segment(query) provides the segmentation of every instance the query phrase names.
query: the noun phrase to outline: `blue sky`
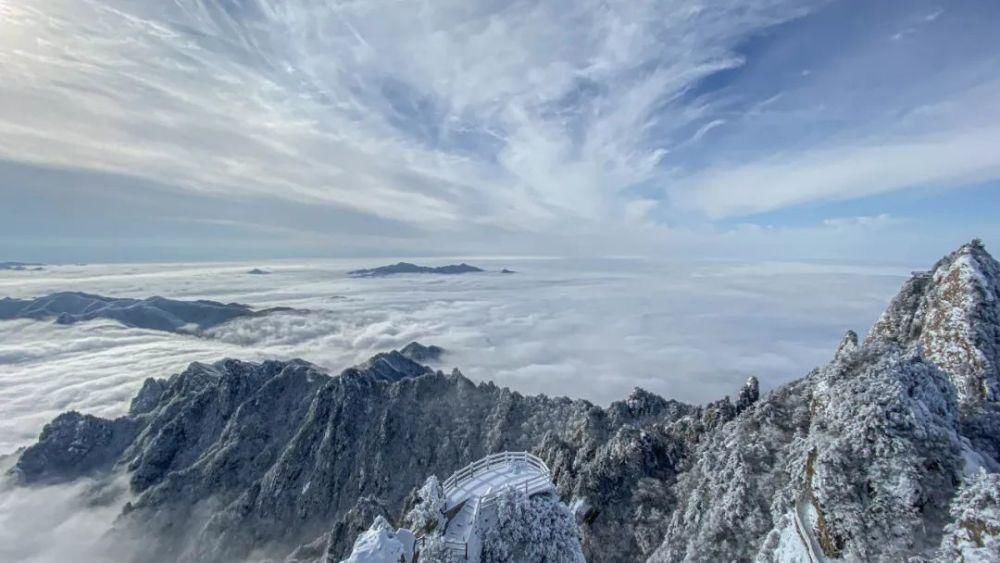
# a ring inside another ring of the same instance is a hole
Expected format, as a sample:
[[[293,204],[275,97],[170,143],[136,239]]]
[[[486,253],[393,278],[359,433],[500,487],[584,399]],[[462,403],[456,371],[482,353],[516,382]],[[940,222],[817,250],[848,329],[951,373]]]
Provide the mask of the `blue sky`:
[[[45,261],[173,260],[306,256],[513,254],[633,254],[668,257],[865,259],[925,262],[975,235],[1000,245],[995,216],[1000,207],[1000,5],[996,2],[570,1],[562,2],[239,0],[224,1],[24,0],[0,4],[0,258]]]

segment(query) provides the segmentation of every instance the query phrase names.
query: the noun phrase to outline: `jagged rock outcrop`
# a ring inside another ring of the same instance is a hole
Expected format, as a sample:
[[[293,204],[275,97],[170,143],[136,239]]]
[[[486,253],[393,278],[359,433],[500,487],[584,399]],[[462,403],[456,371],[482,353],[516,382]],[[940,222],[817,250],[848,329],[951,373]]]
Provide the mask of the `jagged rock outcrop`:
[[[141,423],[125,417],[114,420],[108,420],[72,411],[62,414],[44,427],[37,444],[26,449],[20,456],[13,470],[25,483],[61,482],[109,470],[118,458],[129,446],[141,427]]]
[[[359,535],[352,548],[349,555],[342,563],[407,563],[414,559],[415,538],[411,531],[406,529],[395,529],[384,517],[378,516],[366,531]],[[439,558],[429,559],[424,556],[424,560],[435,561]]]
[[[681,500],[662,545],[651,561],[749,560],[781,560],[768,556],[782,532],[781,520],[801,501],[815,517],[810,524],[826,557],[869,561],[896,560],[902,555],[932,555],[942,532],[925,524],[942,521],[962,475],[966,457],[977,455],[960,433],[959,413],[952,384],[938,368],[916,356],[870,346],[842,357],[805,379],[775,391],[753,408],[712,433],[690,458],[693,463],[680,479],[675,492]]]
[[[405,357],[417,363],[438,362],[446,351],[442,348],[434,345],[426,346],[416,342],[411,342],[398,352]]]

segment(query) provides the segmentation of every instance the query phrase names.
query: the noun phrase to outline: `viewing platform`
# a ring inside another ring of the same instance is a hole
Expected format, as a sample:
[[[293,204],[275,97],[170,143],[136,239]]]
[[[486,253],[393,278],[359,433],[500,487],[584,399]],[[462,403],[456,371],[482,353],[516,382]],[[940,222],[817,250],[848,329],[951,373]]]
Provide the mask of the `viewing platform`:
[[[480,561],[481,541],[478,529],[484,525],[491,525],[496,517],[496,504],[501,493],[510,488],[522,491],[528,496],[556,491],[549,468],[541,459],[527,452],[502,452],[487,456],[460,469],[443,482],[443,487],[447,502],[445,511],[449,516],[443,537],[454,561]]]

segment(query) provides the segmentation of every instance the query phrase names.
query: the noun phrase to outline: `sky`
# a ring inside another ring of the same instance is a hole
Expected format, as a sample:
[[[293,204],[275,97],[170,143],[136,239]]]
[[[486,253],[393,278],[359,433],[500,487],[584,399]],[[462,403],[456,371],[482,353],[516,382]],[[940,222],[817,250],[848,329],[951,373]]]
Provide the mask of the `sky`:
[[[1000,246],[1000,152],[1000,4],[992,2],[737,0],[711,2],[554,0],[546,2],[457,0],[373,1],[267,0],[0,0],[0,259],[55,263],[406,255],[627,255],[753,259],[843,259],[927,262],[975,236]]]

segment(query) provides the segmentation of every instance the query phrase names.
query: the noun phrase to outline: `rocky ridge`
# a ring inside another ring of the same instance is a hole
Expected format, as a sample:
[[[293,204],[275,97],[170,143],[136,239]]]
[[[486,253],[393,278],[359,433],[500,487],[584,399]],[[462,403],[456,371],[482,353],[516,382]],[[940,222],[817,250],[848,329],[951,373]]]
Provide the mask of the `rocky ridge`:
[[[484,272],[482,269],[465,263],[448,265],[436,267],[424,266],[406,262],[399,262],[395,264],[366,269],[353,270],[348,272],[348,275],[354,277],[381,277],[400,274],[429,274],[452,275],[471,273]]]
[[[223,303],[207,300],[184,301],[157,297],[142,299],[108,297],[78,292],[60,292],[31,299],[0,298],[0,320],[19,319],[29,319],[40,320],[53,319],[60,324],[70,324],[97,319],[109,319],[117,321],[126,326],[169,332],[197,334],[205,330],[242,317],[254,317],[292,309],[284,308],[275,308],[255,310],[246,305],[237,303]]]

